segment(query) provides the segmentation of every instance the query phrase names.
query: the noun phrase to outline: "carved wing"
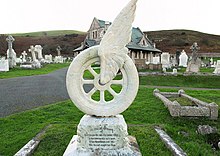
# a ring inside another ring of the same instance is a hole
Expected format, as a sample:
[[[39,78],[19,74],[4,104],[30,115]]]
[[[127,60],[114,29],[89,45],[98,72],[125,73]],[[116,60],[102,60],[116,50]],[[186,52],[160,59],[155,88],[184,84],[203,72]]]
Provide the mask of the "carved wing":
[[[132,28],[132,24],[134,20],[135,13],[137,0],[131,0],[123,10],[121,11],[112,24],[108,29],[101,42],[99,47],[98,54],[100,57],[101,68],[100,75],[100,83],[105,84],[112,80],[116,75],[119,70],[119,69],[123,67],[128,50],[125,46],[130,42],[131,38]]]

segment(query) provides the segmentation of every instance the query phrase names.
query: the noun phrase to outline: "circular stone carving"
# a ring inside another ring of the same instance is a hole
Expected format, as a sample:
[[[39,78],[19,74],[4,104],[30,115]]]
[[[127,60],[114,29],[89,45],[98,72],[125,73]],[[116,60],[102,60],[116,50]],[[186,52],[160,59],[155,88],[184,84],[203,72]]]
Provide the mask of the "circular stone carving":
[[[98,50],[98,45],[85,50],[78,55],[73,61],[70,66],[68,70],[66,80],[67,90],[70,97],[73,102],[80,110],[89,115],[104,116],[113,116],[121,113],[127,109],[131,104],[135,98],[138,90],[139,82],[138,74],[135,66],[131,58],[126,55],[125,63],[123,67],[120,71],[123,79],[116,80],[112,80],[106,84],[100,84],[100,77],[99,73],[94,70],[91,65],[99,61]],[[85,71],[89,71],[93,75],[94,79],[87,79],[83,78]],[[121,86],[121,90],[118,94],[111,85],[117,85]],[[89,84],[93,86],[89,92],[86,92],[83,86]],[[106,90],[111,94],[113,98],[109,101],[106,100]],[[95,93],[99,95],[99,99],[93,99],[92,97]]]

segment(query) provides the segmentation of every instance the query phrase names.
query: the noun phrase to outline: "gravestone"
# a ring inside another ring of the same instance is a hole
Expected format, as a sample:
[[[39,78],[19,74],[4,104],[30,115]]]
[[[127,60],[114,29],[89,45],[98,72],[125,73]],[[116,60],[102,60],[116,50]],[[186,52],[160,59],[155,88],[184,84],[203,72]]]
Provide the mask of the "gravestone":
[[[44,62],[44,59],[42,53],[43,47],[40,45],[35,45],[35,51],[37,54],[37,58],[40,62]]]
[[[186,67],[187,67],[188,59],[188,57],[185,51],[183,49],[179,57],[179,66]]]
[[[170,59],[170,63],[172,67],[177,65],[177,61],[175,57],[176,56],[172,56]]]
[[[153,57],[153,62],[151,63],[156,64],[160,64],[160,57],[159,56],[157,57]]]
[[[162,68],[170,68],[171,67],[170,62],[170,54],[166,52],[163,52],[161,55],[161,60]]]
[[[57,49],[57,56],[61,56],[61,50],[62,50],[60,46],[57,46],[56,51]]]
[[[45,63],[52,63],[53,62],[51,53],[50,55],[45,55]]]
[[[6,58],[5,60],[5,57],[1,57],[3,58],[0,58],[0,72],[5,72],[9,71],[9,62]]]
[[[210,58],[210,65],[213,65],[214,61],[213,63],[213,58]]]
[[[9,62],[9,68],[14,68],[16,65],[16,58],[17,60],[16,54],[12,46],[12,44],[15,40],[10,34],[6,39],[6,40],[8,43],[7,57]]]
[[[31,51],[32,59],[32,63],[31,64],[33,68],[41,68],[41,64],[39,60],[36,58],[36,56],[35,51],[36,53],[35,48],[33,45],[31,45],[29,51],[30,53]]]
[[[20,54],[22,54],[22,63],[25,63],[27,61],[26,58],[27,54],[26,51],[24,51]]]
[[[177,75],[178,73],[176,68],[174,68],[172,73],[173,75]]]
[[[186,72],[189,73],[198,73],[201,66],[201,61],[198,56],[198,51],[200,48],[196,42],[190,47],[190,48],[192,52],[192,58],[188,64],[187,67]]]
[[[64,63],[64,60],[62,56],[55,56],[54,61],[54,63]]]
[[[216,63],[215,69],[213,73],[216,74],[220,74],[220,60],[217,60],[217,65]]]
[[[77,128],[77,135],[73,136],[63,156],[141,156],[138,146],[134,137],[128,136],[127,125],[121,113],[129,107],[135,98],[138,90],[139,83],[137,70],[131,58],[127,54],[129,50],[125,47],[131,39],[132,24],[137,0],[131,0],[116,18],[105,34],[99,46],[94,46],[87,49],[82,52],[74,59],[69,68],[67,74],[67,90],[72,101],[78,108],[86,114],[82,118]],[[114,84],[122,86],[122,91],[118,95],[110,85]],[[91,65],[100,61],[100,73],[96,73],[96,71],[91,68]],[[95,78],[91,80],[87,79],[83,79],[84,72],[88,70]],[[86,84],[93,84],[93,89],[86,93],[83,87]],[[122,80],[113,80],[119,71],[122,71]],[[107,101],[105,94],[107,89],[114,99]],[[91,97],[97,90],[100,96],[99,99],[92,99]]]

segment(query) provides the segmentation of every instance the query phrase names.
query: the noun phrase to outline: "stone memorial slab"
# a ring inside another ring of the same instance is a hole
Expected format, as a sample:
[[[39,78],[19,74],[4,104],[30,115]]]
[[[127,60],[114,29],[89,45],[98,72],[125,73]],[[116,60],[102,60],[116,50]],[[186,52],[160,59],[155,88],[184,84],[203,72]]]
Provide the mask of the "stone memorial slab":
[[[202,61],[198,58],[198,53],[197,53],[200,48],[196,42],[191,46],[190,50],[191,48],[192,54],[192,58],[188,64],[187,67],[186,72],[189,73],[198,73],[200,69]]]
[[[26,58],[27,54],[26,51],[24,51],[20,54],[22,54],[22,63],[25,63],[27,61]]]
[[[188,57],[185,51],[184,50],[180,53],[182,54],[179,56],[179,66],[186,67],[187,67],[188,59]]]
[[[15,40],[10,34],[6,39],[6,40],[8,43],[7,58],[9,62],[9,68],[12,68],[16,66],[16,58],[17,60],[16,54],[12,46],[12,44]]]
[[[153,57],[153,62],[151,63],[156,64],[160,64],[160,57],[159,56],[157,57]]]
[[[161,60],[162,68],[170,68],[171,67],[170,60],[170,54],[166,52],[163,52],[161,55]]]
[[[64,60],[62,56],[55,56],[54,61],[54,63],[64,63]]]
[[[141,156],[138,146],[134,138],[128,136],[127,127],[123,116],[119,114],[126,110],[131,105],[137,94],[139,83],[137,70],[132,60],[128,55],[128,50],[126,46],[129,42],[131,38],[132,24],[133,23],[137,0],[131,0],[125,8],[120,13],[116,18],[105,34],[99,46],[94,46],[87,49],[80,53],[72,62],[67,72],[66,80],[67,90],[72,101],[80,110],[87,114],[81,120],[77,129],[77,136],[74,136],[66,150],[64,156],[112,156]],[[94,77],[94,79],[83,79],[84,71],[88,70]],[[119,95],[111,86],[113,84],[122,86],[122,89]],[[97,73],[91,66],[91,64],[100,63],[100,73]],[[85,92],[83,86],[91,83],[94,87],[89,92]],[[105,91],[108,91],[114,97],[111,101],[106,99]],[[97,99],[90,98],[97,90],[101,96]],[[114,79],[120,70],[122,74],[122,80],[114,80]]]
[[[216,74],[220,74],[220,60],[217,60],[217,65],[216,63],[215,69],[213,73]]]
[[[8,60],[3,57],[4,58],[0,58],[0,72],[5,72],[9,71],[9,64]]]
[[[53,61],[51,53],[50,55],[45,55],[45,63],[52,63]]]

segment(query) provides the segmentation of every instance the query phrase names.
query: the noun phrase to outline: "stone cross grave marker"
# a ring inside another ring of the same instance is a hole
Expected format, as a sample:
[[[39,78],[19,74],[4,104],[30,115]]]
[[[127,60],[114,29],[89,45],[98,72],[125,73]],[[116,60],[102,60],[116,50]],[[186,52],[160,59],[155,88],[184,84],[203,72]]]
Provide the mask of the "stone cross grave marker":
[[[6,40],[8,43],[7,57],[9,61],[9,68],[12,68],[16,66],[16,54],[14,50],[13,49],[12,44],[15,40],[10,34],[6,39]]]
[[[56,51],[57,49],[57,56],[61,56],[61,50],[62,50],[60,46],[57,46]]]

